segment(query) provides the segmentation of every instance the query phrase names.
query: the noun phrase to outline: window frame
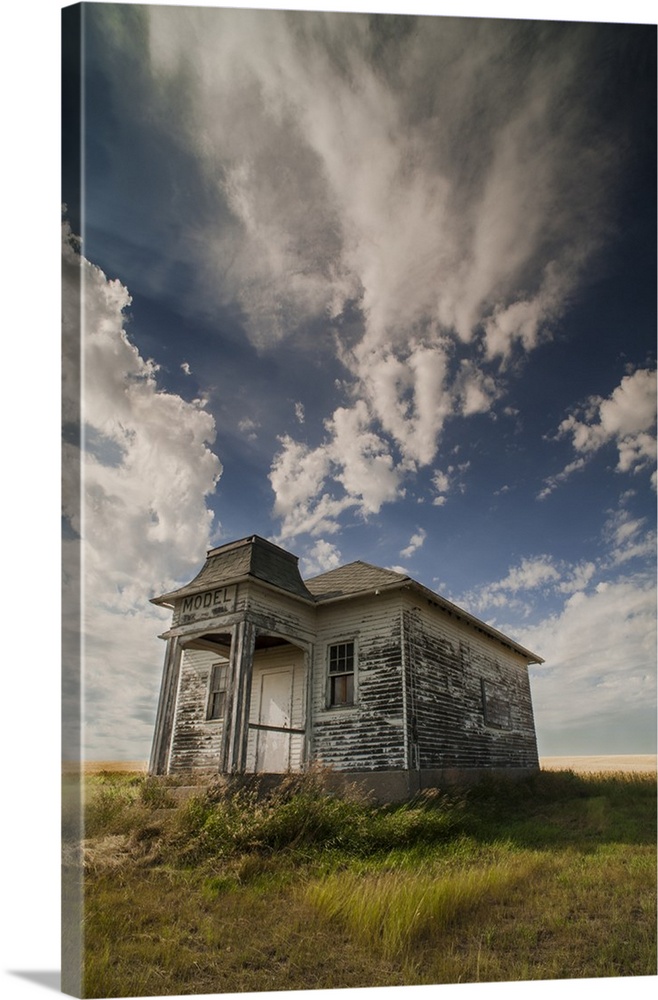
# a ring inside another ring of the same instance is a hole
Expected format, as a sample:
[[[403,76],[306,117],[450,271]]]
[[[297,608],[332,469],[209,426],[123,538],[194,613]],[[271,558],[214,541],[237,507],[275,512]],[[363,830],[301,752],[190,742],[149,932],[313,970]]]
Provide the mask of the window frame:
[[[357,702],[358,648],[356,639],[352,636],[327,643],[326,650],[326,694],[325,701],[327,709],[332,711],[351,710],[356,706]],[[334,682],[339,678],[348,678],[347,686],[351,677],[351,701],[333,701],[336,686]],[[351,669],[332,670],[332,663],[334,651],[338,651],[344,646],[344,653],[336,652],[336,662],[340,663],[341,658],[351,665]]]
[[[208,686],[206,704],[206,721],[211,722],[223,722],[226,715],[228,687],[228,673],[229,665],[228,661],[220,661],[212,664],[209,673]],[[216,706],[215,700],[217,696],[223,696],[221,703],[221,714],[215,714]]]
[[[500,684],[481,677],[481,691],[484,726],[501,731],[509,731],[513,729],[512,720],[512,702],[507,689]]]

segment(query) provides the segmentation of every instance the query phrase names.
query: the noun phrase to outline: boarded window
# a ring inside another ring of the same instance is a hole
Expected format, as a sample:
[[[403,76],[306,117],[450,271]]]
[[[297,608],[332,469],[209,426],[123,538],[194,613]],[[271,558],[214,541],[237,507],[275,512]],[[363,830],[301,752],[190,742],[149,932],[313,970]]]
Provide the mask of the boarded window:
[[[345,642],[329,646],[329,706],[348,706],[354,704],[354,678],[355,646],[354,642]]]
[[[492,683],[481,679],[484,721],[487,726],[500,729],[511,729],[511,712],[510,703],[505,691]]]
[[[211,671],[208,702],[207,720],[220,720],[224,718],[226,705],[227,684],[228,670],[228,664],[217,663],[213,665]]]

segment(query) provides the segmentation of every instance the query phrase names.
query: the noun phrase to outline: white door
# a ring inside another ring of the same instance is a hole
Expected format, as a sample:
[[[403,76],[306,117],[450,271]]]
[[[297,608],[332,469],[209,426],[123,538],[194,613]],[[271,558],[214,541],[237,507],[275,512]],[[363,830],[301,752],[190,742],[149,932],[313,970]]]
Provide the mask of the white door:
[[[292,712],[292,690],[293,670],[286,670],[262,674],[258,725],[265,727],[277,727],[273,729],[259,729],[258,734],[256,768],[257,772],[278,773],[288,770],[290,763],[290,733],[276,730],[290,729]]]

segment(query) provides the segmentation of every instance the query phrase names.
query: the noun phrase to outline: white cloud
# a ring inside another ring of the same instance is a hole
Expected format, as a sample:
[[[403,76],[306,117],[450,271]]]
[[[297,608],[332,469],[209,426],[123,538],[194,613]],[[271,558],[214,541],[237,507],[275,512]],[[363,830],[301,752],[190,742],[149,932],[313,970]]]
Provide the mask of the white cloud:
[[[390,565],[386,567],[388,569],[394,572],[399,573],[405,576],[408,576],[408,571],[404,566],[393,564],[395,565]]]
[[[451,480],[449,474],[440,470],[436,470],[432,477],[432,483],[438,494],[439,493],[447,493],[451,488]]]
[[[337,530],[336,517],[346,507],[332,500],[327,493],[322,492],[331,467],[330,456],[325,448],[312,449],[286,435],[280,439],[282,447],[273,461],[269,478],[275,495],[274,514],[282,520],[281,538],[286,539],[305,532],[313,534],[332,533]]]
[[[462,495],[465,491],[466,487],[463,481],[463,474],[470,468],[470,461],[456,465],[449,465],[445,471],[438,469],[434,471],[432,478],[432,485],[436,493],[432,503],[436,506],[444,506],[447,502],[447,494],[457,489]]]
[[[465,604],[481,612],[487,609],[502,608],[508,611],[515,610],[527,615],[531,606],[523,600],[516,598],[519,594],[525,598],[529,591],[542,589],[553,585],[561,579],[561,574],[549,556],[522,559],[519,565],[511,568],[506,577],[482,587],[465,596]]]
[[[617,471],[621,473],[637,473],[656,464],[656,370],[638,369],[624,377],[608,398],[593,396],[560,423],[556,438],[571,437],[572,445],[578,456],[558,473],[546,479],[536,499],[544,500],[575,472],[584,468],[593,456],[606,446],[614,445],[618,452]],[[656,488],[656,470],[651,474],[651,485]]]
[[[555,480],[565,479],[571,468],[581,467],[588,458],[608,444],[614,444],[618,451],[617,471],[622,472],[638,472],[654,464],[656,460],[656,370],[639,369],[624,377],[608,398],[592,396],[578,413],[573,413],[563,420],[558,429],[558,437],[571,437],[574,450],[583,456],[564,470]]]
[[[486,374],[472,362],[465,360],[461,362],[459,375],[456,384],[456,393],[459,404],[459,410],[463,416],[469,416],[479,413],[485,413],[491,411],[494,401],[501,395],[501,389],[491,375]]]
[[[630,723],[628,730],[633,733],[633,718],[637,722],[655,707],[656,685],[656,633],[655,626],[656,592],[654,579],[636,576],[610,583],[602,583],[591,593],[578,592],[567,600],[561,612],[520,633],[519,640],[545,658],[545,666],[533,668],[532,693],[538,730],[555,739],[555,734],[578,727],[603,730],[621,717]]]
[[[253,441],[257,440],[257,431],[260,427],[259,423],[251,418],[241,418],[238,423],[238,428],[241,433],[245,435],[249,441]]]
[[[337,546],[323,539],[319,539],[312,547],[307,550],[302,560],[302,565],[304,578],[308,578],[328,571],[336,568],[341,565],[341,554]]]
[[[597,571],[596,563],[590,561],[585,561],[569,567],[564,573],[556,589],[561,593],[572,594],[587,589],[594,577]]]
[[[164,645],[156,638],[168,616],[148,603],[151,595],[169,589],[176,580],[187,578],[202,559],[209,539],[213,517],[205,502],[221,473],[221,465],[210,446],[215,436],[214,420],[202,407],[158,389],[155,363],[142,358],[125,331],[123,314],[131,299],[125,288],[75,252],[67,224],[63,233],[63,318],[66,378],[65,421],[75,426],[77,415],[74,371],[81,286],[83,291],[82,342],[84,361],[81,394],[84,452],[69,443],[64,450],[64,513],[73,532],[82,538],[84,679],[86,752],[92,756],[97,749],[121,758],[149,751]],[[78,541],[65,541],[65,566],[73,567],[64,595],[74,594]],[[71,607],[64,631],[68,641],[75,643],[79,624]],[[78,502],[78,472],[81,468],[83,490],[82,503]]]
[[[480,614],[499,609],[509,616],[514,612],[526,619],[531,614],[538,597],[564,593],[570,594],[582,587],[587,587],[597,568],[591,563],[583,563],[574,566],[558,562],[548,555],[522,559],[519,564],[510,568],[506,576],[468,592],[458,602]]]
[[[400,551],[400,556],[405,559],[409,558],[419,549],[423,546],[427,534],[424,529],[420,529],[411,536],[409,543],[405,548]]]
[[[360,508],[365,515],[378,513],[383,503],[391,501],[400,495],[401,468],[395,466],[394,460],[384,439],[369,429],[370,417],[364,401],[358,401],[352,408],[338,408],[326,426],[332,437],[331,451],[333,463],[340,468],[335,477],[349,496],[357,501]]]
[[[604,528],[604,536],[609,546],[609,561],[612,566],[628,563],[632,559],[638,558],[642,559],[653,558],[656,550],[656,530],[647,526],[646,518],[635,518],[621,505],[617,511],[611,511]]]
[[[537,500],[544,500],[561,484],[565,482],[573,473],[582,469],[586,466],[587,460],[583,458],[579,458],[568,464],[563,470],[553,476],[549,477],[544,481],[544,485],[537,495]]]
[[[191,375],[192,374],[190,366],[188,362],[183,362],[180,366],[181,370],[187,375]]]
[[[304,405],[299,401],[295,403],[295,418],[299,424],[303,424],[305,421],[305,412]]]
[[[336,532],[338,528],[337,517],[347,509],[356,508],[362,517],[378,513],[382,505],[400,495],[400,484],[403,470],[396,466],[384,439],[369,430],[370,418],[364,401],[359,401],[351,408],[338,408],[326,423],[327,441],[313,449],[287,435],[279,439],[282,447],[273,460],[269,478],[275,495],[274,514],[281,519],[280,540],[304,533],[315,535]]]
[[[504,618],[492,623],[546,660],[543,665],[531,667],[533,702],[537,727],[545,753],[559,753],[562,737],[570,745],[590,746],[599,737],[601,746],[614,746],[618,752],[633,752],[634,743],[623,745],[605,730],[621,719],[627,733],[637,733],[641,745],[652,739],[655,724],[656,638],[655,536],[642,546],[643,523],[622,510],[611,516],[603,538],[609,545],[608,555],[596,561],[584,560],[572,565],[545,555],[521,560],[503,578],[461,597],[457,602],[482,614],[495,608]],[[632,554],[645,557],[649,570],[620,577],[619,568]],[[553,606],[555,610],[541,618],[539,609]],[[517,624],[524,620],[535,620],[532,626]],[[515,617],[517,625],[508,624]]]
[[[592,116],[597,114],[589,29],[542,34],[541,45],[516,44],[527,29],[509,22],[412,21],[394,42],[379,38],[377,21],[355,15],[163,8],[149,8],[150,61],[156,94],[166,93],[191,45],[196,58],[186,78],[187,101],[167,110],[170,126],[196,157],[208,188],[225,209],[220,222],[210,214],[204,227],[189,238],[191,252],[199,248],[198,272],[206,299],[220,294],[239,303],[250,339],[262,349],[297,334],[309,319],[324,319],[338,341],[339,353],[351,376],[351,400],[365,406],[335,410],[329,421],[338,437],[341,422],[357,423],[370,442],[367,451],[351,454],[337,477],[365,513],[397,496],[402,476],[433,462],[447,421],[489,412],[505,390],[501,371],[546,340],[606,229],[610,173],[616,166],[616,145],[597,140]],[[619,461],[637,469],[648,444],[637,434],[626,442]],[[340,320],[349,313],[361,318],[344,337]],[[372,491],[361,476],[367,470],[376,476]],[[457,349],[471,355],[454,367]]]
[[[553,564],[550,558],[545,556],[532,559],[523,559],[519,566],[512,568],[506,577],[498,583],[493,585],[493,589],[507,591],[515,593],[521,590],[533,589],[560,578],[560,574]]]
[[[528,353],[550,338],[552,322],[559,317],[577,273],[564,274],[558,278],[555,266],[552,264],[547,267],[543,282],[537,294],[532,299],[519,299],[507,305],[497,305],[492,314],[485,320],[485,346],[487,357],[492,358],[500,357],[504,363],[509,359],[516,347],[521,347],[524,352]]]

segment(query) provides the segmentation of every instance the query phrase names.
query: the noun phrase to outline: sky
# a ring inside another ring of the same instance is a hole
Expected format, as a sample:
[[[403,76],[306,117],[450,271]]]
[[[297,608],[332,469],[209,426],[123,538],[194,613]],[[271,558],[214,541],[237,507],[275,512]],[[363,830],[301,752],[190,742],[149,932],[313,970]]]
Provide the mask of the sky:
[[[194,577],[210,547],[257,533],[295,553],[306,578],[357,559],[406,573],[537,652],[546,662],[530,669],[539,750],[542,755],[656,753],[656,230],[655,28],[649,25],[95,4],[85,11],[83,185],[77,176],[78,148],[68,81],[75,76],[77,49],[64,38],[65,102],[62,191],[64,333],[75,326],[76,288],[83,286],[82,440],[76,433],[76,353],[64,352],[64,569],[74,579],[77,538],[83,538],[84,752],[88,759],[147,759],[152,738],[168,615],[148,600]],[[65,657],[73,655],[78,613],[65,599]],[[76,502],[80,471],[84,503]]]

